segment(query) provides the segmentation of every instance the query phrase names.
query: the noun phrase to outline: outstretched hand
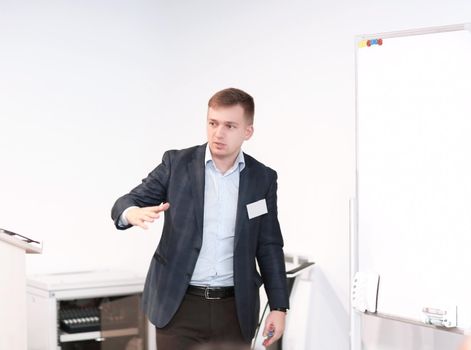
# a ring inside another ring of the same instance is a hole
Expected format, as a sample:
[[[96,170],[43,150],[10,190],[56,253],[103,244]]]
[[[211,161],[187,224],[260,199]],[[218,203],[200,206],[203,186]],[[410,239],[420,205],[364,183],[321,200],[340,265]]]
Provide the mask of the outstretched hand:
[[[126,214],[126,219],[128,223],[134,226],[138,226],[144,229],[148,229],[147,223],[151,223],[160,217],[160,213],[166,211],[170,207],[170,203],[163,203],[158,206],[147,207],[139,208],[131,208]]]

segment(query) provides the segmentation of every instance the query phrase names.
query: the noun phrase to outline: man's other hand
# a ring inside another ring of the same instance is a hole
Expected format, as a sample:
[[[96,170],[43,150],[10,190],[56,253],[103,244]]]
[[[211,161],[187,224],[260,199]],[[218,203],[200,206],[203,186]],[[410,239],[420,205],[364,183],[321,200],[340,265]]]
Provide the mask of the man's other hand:
[[[459,348],[459,350],[471,350],[471,337],[467,337],[462,343]]]
[[[268,337],[263,341],[263,346],[267,347],[271,345],[277,341],[282,335],[285,328],[285,324],[286,312],[273,310],[269,314],[266,320],[263,335],[264,337]]]

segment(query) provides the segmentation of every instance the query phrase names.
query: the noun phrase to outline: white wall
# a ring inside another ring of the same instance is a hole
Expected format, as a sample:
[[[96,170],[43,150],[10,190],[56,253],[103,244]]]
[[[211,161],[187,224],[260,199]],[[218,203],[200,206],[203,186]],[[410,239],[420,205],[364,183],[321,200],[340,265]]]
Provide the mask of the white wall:
[[[189,146],[205,141],[204,122],[207,98],[218,89],[233,86],[247,89],[256,99],[255,136],[244,148],[247,152],[279,171],[279,209],[287,250],[312,256],[318,265],[312,282],[311,316],[306,325],[306,349],[348,349],[349,309],[348,300],[349,278],[348,200],[354,192],[354,35],[467,22],[471,21],[471,2],[467,0],[431,1],[307,1],[172,1],[50,0],[7,1],[0,2],[0,167],[0,226],[44,240],[44,255],[28,257],[27,266],[29,273],[112,267],[144,272],[159,237],[161,222],[145,233],[138,229],[116,233],[109,218],[109,211],[115,199],[135,185],[158,163],[164,150]],[[411,349],[446,349],[449,338],[430,332],[423,343],[416,340],[418,330],[406,325],[405,337],[389,332],[389,321],[371,321],[371,328],[377,336],[364,338],[368,349]]]

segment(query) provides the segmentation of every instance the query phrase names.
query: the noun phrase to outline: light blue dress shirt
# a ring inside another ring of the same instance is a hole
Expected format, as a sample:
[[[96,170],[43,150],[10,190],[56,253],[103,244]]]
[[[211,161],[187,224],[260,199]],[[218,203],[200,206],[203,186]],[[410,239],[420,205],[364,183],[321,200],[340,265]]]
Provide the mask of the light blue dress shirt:
[[[212,158],[209,147],[207,145],[205,157],[205,180],[203,237],[202,246],[190,283],[191,285],[204,286],[233,286],[233,261],[235,226],[236,220],[238,197],[240,172],[246,167],[242,150],[230,169],[223,173],[218,169]]]

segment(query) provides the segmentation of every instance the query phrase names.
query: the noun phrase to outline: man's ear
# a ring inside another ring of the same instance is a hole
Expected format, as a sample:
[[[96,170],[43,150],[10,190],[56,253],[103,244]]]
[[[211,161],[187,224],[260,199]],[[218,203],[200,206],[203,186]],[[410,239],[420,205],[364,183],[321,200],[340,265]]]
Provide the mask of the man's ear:
[[[245,133],[245,140],[249,140],[252,136],[254,132],[253,124],[251,125],[246,126]]]

